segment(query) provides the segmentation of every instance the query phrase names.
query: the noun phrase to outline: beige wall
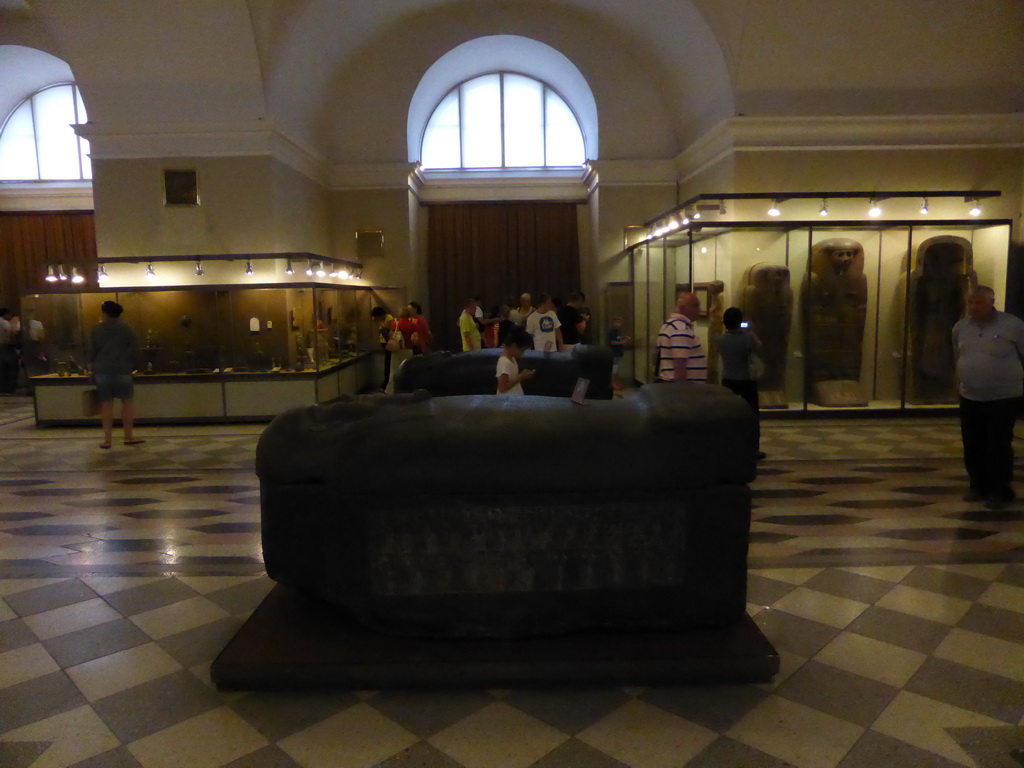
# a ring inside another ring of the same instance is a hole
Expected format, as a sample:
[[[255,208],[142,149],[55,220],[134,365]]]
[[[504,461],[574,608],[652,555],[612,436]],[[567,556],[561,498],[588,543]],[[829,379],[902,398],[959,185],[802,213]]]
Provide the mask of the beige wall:
[[[328,256],[336,255],[330,250],[329,195],[321,185],[282,163],[272,159],[272,200],[274,219],[273,233],[274,246],[271,250],[275,252],[307,252]]]
[[[266,252],[275,250],[277,242],[274,225],[270,160],[264,157],[101,160],[94,161],[94,191],[98,253],[101,258],[141,255]],[[163,169],[194,169],[198,171],[200,206],[164,206]]]
[[[379,230],[384,233],[384,257],[364,262],[363,279],[372,284],[406,287],[409,298],[426,295],[426,278],[417,241],[417,234],[411,228],[413,219],[409,191],[404,188],[391,189],[360,189],[335,191],[331,193],[330,219],[332,248],[331,255],[343,258],[356,258],[356,232],[365,230],[374,231]]]

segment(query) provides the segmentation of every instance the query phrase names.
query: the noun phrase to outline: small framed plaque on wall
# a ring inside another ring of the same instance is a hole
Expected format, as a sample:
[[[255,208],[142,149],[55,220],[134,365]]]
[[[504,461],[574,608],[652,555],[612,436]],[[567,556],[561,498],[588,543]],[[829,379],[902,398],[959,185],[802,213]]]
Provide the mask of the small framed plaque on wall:
[[[197,170],[164,170],[164,188],[165,206],[198,206],[200,202]]]

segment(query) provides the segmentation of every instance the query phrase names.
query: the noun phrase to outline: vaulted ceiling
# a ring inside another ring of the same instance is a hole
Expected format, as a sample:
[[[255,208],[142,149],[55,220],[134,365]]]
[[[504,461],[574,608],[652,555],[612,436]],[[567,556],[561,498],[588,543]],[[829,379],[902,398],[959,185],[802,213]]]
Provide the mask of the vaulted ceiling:
[[[492,0],[162,0],[154,4],[131,0],[30,0],[0,4],[0,44],[35,48],[67,61],[82,90],[92,121],[111,130],[172,130],[178,125],[209,131],[269,123],[310,151],[336,163],[397,162],[406,159],[406,114],[421,75],[442,55],[465,41],[488,35],[519,35],[540,41],[565,54],[582,73],[594,93],[601,125],[602,157],[632,159],[673,157],[719,120],[734,115],[847,115],[1012,113],[1024,110],[1024,4],[1018,0],[832,0]],[[0,104],[12,80],[0,70]]]

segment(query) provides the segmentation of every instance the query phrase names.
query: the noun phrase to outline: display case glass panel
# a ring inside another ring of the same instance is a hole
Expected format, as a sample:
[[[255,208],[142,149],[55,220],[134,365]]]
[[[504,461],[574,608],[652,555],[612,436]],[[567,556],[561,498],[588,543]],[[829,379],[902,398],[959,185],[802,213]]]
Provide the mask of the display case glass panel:
[[[692,290],[700,296],[702,311],[695,325],[709,358],[709,381],[718,382],[716,339],[722,331],[721,314],[728,306],[738,306],[763,343],[766,372],[759,385],[762,408],[820,410],[949,406],[956,403],[950,330],[963,314],[967,290],[979,283],[994,288],[1000,306],[1005,296],[1010,230],[1008,222],[962,222],[921,226],[906,222],[849,222],[833,225],[750,223],[704,227],[639,244],[632,248],[638,371],[649,366],[640,361],[642,347],[648,362],[655,360],[657,331],[681,290]]]

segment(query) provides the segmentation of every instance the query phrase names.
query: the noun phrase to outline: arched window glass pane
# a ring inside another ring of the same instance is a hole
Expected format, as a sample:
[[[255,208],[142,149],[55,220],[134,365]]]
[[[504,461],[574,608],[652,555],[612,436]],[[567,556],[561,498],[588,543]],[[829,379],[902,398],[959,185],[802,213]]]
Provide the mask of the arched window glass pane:
[[[563,99],[548,89],[546,101],[546,163],[550,166],[580,166],[586,161],[582,134],[575,116]]]
[[[505,141],[505,166],[510,167],[540,167],[545,165],[544,156],[544,115],[543,108],[544,88],[541,82],[520,75],[506,74],[504,78],[504,119]]]
[[[38,171],[31,101],[26,101],[12,113],[3,128],[3,132],[0,136],[0,180],[38,180],[39,176]]]
[[[59,85],[41,89],[16,108],[7,120],[0,133],[0,181],[76,180],[92,178],[91,163],[88,157],[89,144],[75,134],[72,124],[87,122],[87,115],[78,89],[72,85]]]
[[[461,166],[459,108],[459,95],[457,89],[444,98],[431,117],[424,134],[421,163],[424,168],[456,168]]]
[[[89,156],[89,143],[87,139],[82,138],[78,138],[78,142],[81,161],[82,179],[92,179],[91,160]],[[81,97],[80,90],[76,87],[74,90],[77,107],[77,122],[81,124],[88,122],[88,118],[84,103]]]
[[[462,84],[462,112],[461,116],[463,155],[463,168],[490,168],[502,166],[500,76],[495,74],[483,76]]]
[[[71,86],[58,86],[41,91],[33,97],[33,106],[36,118],[36,133],[40,162],[40,179],[45,180],[81,179],[77,137],[70,125],[76,123],[73,94]]]

